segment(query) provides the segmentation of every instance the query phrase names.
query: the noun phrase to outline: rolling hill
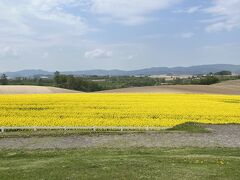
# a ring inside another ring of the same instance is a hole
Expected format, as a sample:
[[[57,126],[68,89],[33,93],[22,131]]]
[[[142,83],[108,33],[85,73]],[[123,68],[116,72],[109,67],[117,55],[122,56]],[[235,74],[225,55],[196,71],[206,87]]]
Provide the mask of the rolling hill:
[[[220,83],[212,85],[170,85],[154,86],[138,87],[126,88],[110,90],[100,91],[100,93],[164,93],[183,94],[217,94],[236,95],[240,95],[240,80],[234,80],[232,81],[227,81]]]
[[[77,75],[79,76],[84,75],[111,76],[124,76],[153,75],[172,74],[183,75],[187,75],[206,74],[212,72],[214,73],[217,72],[225,70],[231,71],[231,72],[240,74],[240,65],[220,64],[215,64],[211,65],[204,65],[185,67],[171,67],[173,68],[165,67],[156,67],[144,69],[128,71],[120,70],[96,70],[74,71],[63,71],[60,73],[66,74]],[[21,70],[23,71],[9,72],[3,72],[8,76],[13,78],[16,77],[32,77],[36,75],[53,75],[54,72],[50,72],[42,70]]]

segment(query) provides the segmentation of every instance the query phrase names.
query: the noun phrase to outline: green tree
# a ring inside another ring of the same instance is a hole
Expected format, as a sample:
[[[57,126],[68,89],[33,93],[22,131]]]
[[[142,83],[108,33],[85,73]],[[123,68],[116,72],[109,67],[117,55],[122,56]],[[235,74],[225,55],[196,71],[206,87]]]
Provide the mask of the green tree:
[[[223,75],[221,76],[226,75],[232,75],[232,72],[230,71],[219,71],[221,72],[216,72],[215,75]]]
[[[72,75],[68,75],[70,76],[67,76],[66,88],[69,89],[76,89],[76,80],[74,76]]]
[[[59,76],[61,76],[59,71],[56,71],[54,74],[54,80],[56,84],[57,85],[61,84],[60,79],[61,81],[61,77]]]
[[[41,78],[38,78],[37,81],[37,85],[39,86],[43,86],[43,82]]]
[[[219,82],[219,79],[217,77],[211,76],[207,76],[205,77],[200,79],[200,84],[203,85],[209,85],[214,84]]]
[[[2,85],[7,85],[8,83],[7,75],[6,74],[2,74],[1,79],[0,78],[1,82]]]

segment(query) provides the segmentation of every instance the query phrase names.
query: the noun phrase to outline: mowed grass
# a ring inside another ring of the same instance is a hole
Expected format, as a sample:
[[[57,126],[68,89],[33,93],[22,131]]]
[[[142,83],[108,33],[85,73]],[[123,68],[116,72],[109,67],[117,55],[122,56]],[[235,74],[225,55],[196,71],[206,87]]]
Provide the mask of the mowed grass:
[[[17,151],[9,150],[0,151],[0,180],[11,179],[11,180],[32,179],[55,179],[59,180],[64,179],[150,179],[187,179],[191,180],[200,179],[204,180],[209,179],[223,179],[239,179],[240,175],[239,166],[240,168],[240,153],[239,149],[209,148],[205,149],[193,148],[169,149],[151,149],[140,148],[136,149],[93,149],[59,150],[37,150],[33,151],[27,150],[21,150]]]

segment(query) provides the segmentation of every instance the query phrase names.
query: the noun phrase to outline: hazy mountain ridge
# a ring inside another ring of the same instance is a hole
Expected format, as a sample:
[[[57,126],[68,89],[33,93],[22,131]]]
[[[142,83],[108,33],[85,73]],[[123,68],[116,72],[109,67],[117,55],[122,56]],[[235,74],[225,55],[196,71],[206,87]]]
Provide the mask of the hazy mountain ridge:
[[[131,76],[144,75],[158,75],[167,74],[186,75],[206,74],[212,72],[214,73],[219,71],[226,70],[230,71],[234,73],[240,73],[240,65],[222,64],[215,64],[211,65],[204,65],[185,67],[171,67],[173,68],[165,67],[155,67],[137,70],[128,71],[120,70],[104,70],[98,69],[94,70],[76,71],[66,71],[60,72],[64,74],[81,75],[89,75],[106,76],[104,75],[116,76],[133,75]],[[12,77],[32,77],[38,75],[53,75],[54,72],[52,72],[41,70],[20,70],[22,71],[10,72],[4,72],[7,76]]]
[[[54,73],[42,70],[36,70],[32,69],[34,70],[24,70],[13,72],[4,72],[4,74],[5,74],[9,77],[32,77],[36,75],[51,75]]]

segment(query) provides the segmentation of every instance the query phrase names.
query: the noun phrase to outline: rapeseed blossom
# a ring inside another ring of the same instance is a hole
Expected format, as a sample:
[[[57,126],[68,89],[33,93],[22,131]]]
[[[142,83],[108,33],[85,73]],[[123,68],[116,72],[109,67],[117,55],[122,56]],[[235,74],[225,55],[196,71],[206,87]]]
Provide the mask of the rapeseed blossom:
[[[240,96],[212,95],[169,94],[99,94],[66,94],[32,95],[0,95],[0,126],[94,126],[149,127],[169,127],[186,122],[194,122],[215,124],[240,123]]]

